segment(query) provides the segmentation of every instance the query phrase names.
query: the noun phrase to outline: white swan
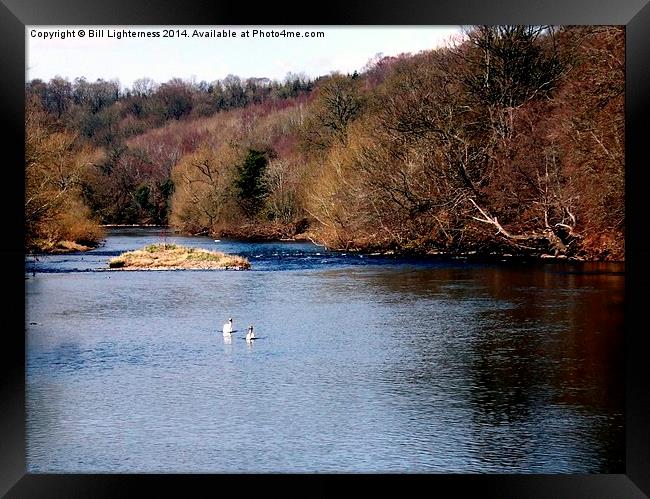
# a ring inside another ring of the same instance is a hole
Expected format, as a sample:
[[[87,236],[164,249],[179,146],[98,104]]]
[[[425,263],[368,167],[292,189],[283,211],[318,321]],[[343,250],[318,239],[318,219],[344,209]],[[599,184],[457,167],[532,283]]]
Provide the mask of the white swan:
[[[232,334],[233,330],[232,326],[233,322],[233,318],[229,318],[227,322],[223,325],[223,335],[224,337],[228,337]]]
[[[253,329],[253,325],[249,325],[248,330],[248,331],[245,338],[248,343],[249,341],[249,344],[252,340],[256,339]]]

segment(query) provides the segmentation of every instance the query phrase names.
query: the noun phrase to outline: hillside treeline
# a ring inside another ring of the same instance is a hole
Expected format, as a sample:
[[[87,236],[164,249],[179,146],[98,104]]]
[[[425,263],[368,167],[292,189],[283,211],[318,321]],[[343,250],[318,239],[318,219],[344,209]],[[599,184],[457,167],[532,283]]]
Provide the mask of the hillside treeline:
[[[124,91],[114,82],[73,81],[28,82],[27,198],[60,199],[47,209],[28,215],[28,241],[63,238],[80,241],[81,235],[63,230],[67,223],[84,227],[84,240],[92,239],[91,223],[169,223],[185,233],[238,237],[291,237],[301,233],[332,248],[454,253],[551,255],[598,259],[624,259],[624,28],[611,27],[480,26],[469,29],[461,41],[436,50],[396,57],[375,57],[360,73],[327,75],[313,81],[289,75],[284,82],[231,77],[212,84],[173,80],[160,86],[145,78]],[[63,215],[74,212],[74,221]]]

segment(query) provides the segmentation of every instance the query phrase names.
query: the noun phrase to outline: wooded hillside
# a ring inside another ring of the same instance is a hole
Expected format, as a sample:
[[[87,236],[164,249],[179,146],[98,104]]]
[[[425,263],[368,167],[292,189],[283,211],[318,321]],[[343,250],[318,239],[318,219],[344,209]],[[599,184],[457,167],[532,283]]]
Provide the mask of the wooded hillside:
[[[233,76],[213,83],[173,80],[159,85],[148,79],[138,80],[132,88],[122,89],[117,82],[55,79],[48,82],[34,80],[27,83],[26,203],[27,248],[50,249],[65,239],[88,245],[101,237],[100,223],[168,223],[185,233],[238,237],[292,237],[301,232],[333,248],[455,253],[551,255],[610,260],[624,259],[624,92],[625,84],[624,27],[477,26],[469,30],[461,43],[418,54],[372,59],[361,72],[348,75],[334,74],[313,80],[291,74],[281,83],[258,77],[246,80]]]

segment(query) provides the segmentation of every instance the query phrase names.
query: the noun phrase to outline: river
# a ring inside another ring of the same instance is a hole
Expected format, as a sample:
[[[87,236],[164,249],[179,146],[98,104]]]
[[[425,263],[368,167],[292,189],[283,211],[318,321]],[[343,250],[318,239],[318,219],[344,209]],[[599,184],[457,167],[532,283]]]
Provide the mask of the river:
[[[111,229],[103,246],[85,253],[26,258],[26,444],[27,472],[104,473],[376,472],[381,473],[624,473],[624,362],[623,339],[624,273],[623,264],[472,262],[462,259],[410,259],[332,252],[308,242],[253,243],[174,236],[159,228]],[[253,267],[248,271],[108,271],[108,258],[162,240],[246,255]],[[224,341],[220,327],[231,316],[236,330],[230,343]],[[243,339],[248,324],[254,324],[258,339],[251,346]]]

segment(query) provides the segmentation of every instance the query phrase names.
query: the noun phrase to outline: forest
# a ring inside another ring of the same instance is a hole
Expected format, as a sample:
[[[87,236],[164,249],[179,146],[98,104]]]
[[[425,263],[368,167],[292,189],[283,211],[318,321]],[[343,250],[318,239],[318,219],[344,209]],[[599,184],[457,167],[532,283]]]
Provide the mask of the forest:
[[[466,29],[463,39],[434,50],[391,57],[378,55],[353,74],[332,73],[314,79],[289,73],[283,81],[233,76],[211,82],[175,79],[160,84],[144,77],[125,89],[115,80],[31,80],[26,83],[25,212],[26,250],[34,253],[90,248],[101,242],[105,224],[167,224],[181,233],[250,239],[305,238],[334,249],[444,255],[513,255],[601,260],[625,260],[625,160],[624,137],[625,63],[624,26],[475,26]]]

